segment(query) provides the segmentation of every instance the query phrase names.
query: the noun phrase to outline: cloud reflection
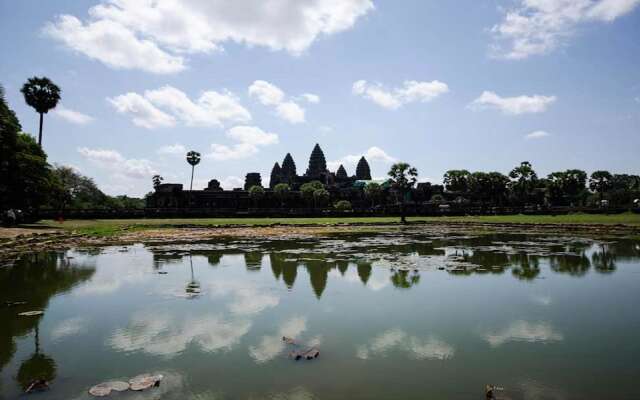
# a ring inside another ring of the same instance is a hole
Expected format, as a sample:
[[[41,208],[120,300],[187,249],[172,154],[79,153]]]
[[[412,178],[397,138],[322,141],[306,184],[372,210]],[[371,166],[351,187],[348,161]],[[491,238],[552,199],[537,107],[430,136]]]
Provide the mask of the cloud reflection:
[[[57,341],[69,336],[73,336],[87,331],[87,322],[84,318],[77,317],[66,319],[61,321],[54,326],[51,331],[50,337],[52,341]]]
[[[410,357],[419,360],[431,359],[444,360],[452,358],[455,353],[455,349],[447,343],[433,337],[421,338],[415,336],[411,336],[399,328],[393,328],[382,333],[374,338],[367,344],[358,347],[356,353],[357,357],[364,360],[370,359],[376,356],[385,356],[388,351],[397,350],[408,353]]]
[[[251,326],[251,322],[246,320],[226,320],[216,315],[205,315],[199,318],[187,317],[182,320],[167,314],[160,314],[156,311],[147,313],[138,313],[132,319],[130,325],[126,328],[117,329],[107,341],[108,345],[117,350],[127,352],[141,351],[154,355],[172,357],[184,351],[190,343],[197,345],[206,352],[213,352],[229,350],[248,332]]]
[[[298,338],[306,329],[307,319],[304,317],[293,317],[283,323],[276,334],[262,337],[258,345],[249,347],[249,355],[258,363],[264,363],[272,360],[278,356],[285,348],[285,344],[282,339],[283,335],[290,338]],[[316,346],[320,344],[320,337],[315,337],[309,345]]]
[[[562,333],[558,332],[547,322],[539,322],[535,323],[519,320],[514,322],[508,327],[500,331],[492,333],[488,333],[484,335],[484,339],[493,347],[497,347],[503,344],[511,341],[522,342],[541,342],[545,343],[561,341],[564,339]]]

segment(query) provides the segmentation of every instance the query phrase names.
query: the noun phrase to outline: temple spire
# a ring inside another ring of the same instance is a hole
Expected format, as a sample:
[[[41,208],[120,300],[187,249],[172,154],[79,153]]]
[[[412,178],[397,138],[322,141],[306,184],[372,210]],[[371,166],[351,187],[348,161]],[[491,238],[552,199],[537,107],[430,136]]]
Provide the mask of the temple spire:
[[[337,170],[336,175],[337,178],[340,179],[348,179],[348,175],[343,165],[341,164]]]
[[[364,156],[362,156],[357,165],[356,172],[356,178],[359,180],[371,180],[371,174],[369,165],[367,161]]]
[[[288,181],[292,180],[297,175],[295,163],[290,153],[287,153],[283,161],[281,171],[282,178]]]
[[[269,187],[272,188],[279,183],[280,183],[281,179],[282,171],[280,166],[278,162],[276,162],[273,167],[271,172],[270,179]]]
[[[326,160],[323,152],[318,143],[314,147],[310,156],[308,168],[306,172],[306,176],[315,177],[319,176],[322,174],[326,173],[327,168],[326,165]]]

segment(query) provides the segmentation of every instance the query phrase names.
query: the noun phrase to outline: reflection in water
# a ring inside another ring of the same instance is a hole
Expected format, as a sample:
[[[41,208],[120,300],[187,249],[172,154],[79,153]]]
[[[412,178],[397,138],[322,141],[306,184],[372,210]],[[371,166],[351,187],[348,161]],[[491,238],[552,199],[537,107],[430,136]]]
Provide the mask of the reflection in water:
[[[393,273],[390,279],[394,287],[401,289],[407,289],[411,288],[416,285],[420,282],[420,277],[419,273],[415,272],[410,272],[405,270],[401,270]]]
[[[292,338],[301,341],[300,336],[307,328],[307,319],[304,317],[293,317],[283,323],[276,334],[262,337],[258,345],[249,347],[249,355],[258,363],[265,363],[275,358],[283,352],[286,346],[283,337]],[[319,340],[315,340],[314,345],[318,344]]]
[[[86,281],[92,277],[95,271],[94,266],[82,265],[78,264],[61,253],[39,253],[22,256],[12,268],[0,268],[0,304],[5,304],[9,302],[26,301],[26,305],[15,307],[0,307],[0,370],[12,358],[16,348],[15,338],[23,336],[32,331],[36,331],[36,352],[31,363],[26,364],[25,373],[38,372],[33,369],[39,365],[43,366],[42,375],[49,375],[52,369],[48,366],[55,364],[49,362],[47,357],[39,353],[39,339],[37,330],[40,317],[16,317],[17,313],[29,310],[41,310],[46,311],[50,299],[55,295],[69,291],[80,282]]]
[[[564,339],[562,333],[558,332],[547,322],[529,322],[520,320],[514,322],[504,329],[500,331],[485,334],[484,339],[494,348],[511,341],[534,342],[540,342],[547,343],[561,341]]]
[[[189,259],[191,279],[186,286],[185,290],[188,298],[194,298],[200,295],[200,283],[195,279],[193,267],[193,261],[191,253]]]
[[[432,337],[424,339],[409,335],[400,328],[393,328],[382,333],[374,338],[368,343],[364,345],[358,346],[356,353],[357,357],[364,360],[370,359],[377,356],[381,357],[394,350],[408,353],[410,357],[420,360],[429,359],[445,360],[453,357],[455,353],[455,349],[447,343]]]
[[[136,352],[140,351],[154,355],[173,357],[182,352],[191,344],[197,345],[202,350],[208,352],[214,352],[231,349],[250,330],[251,322],[243,319],[227,320],[218,315],[206,314],[198,317],[188,316],[181,319],[178,316],[153,310],[148,310],[136,314],[132,317],[128,327],[118,329],[107,339],[107,344],[117,351],[130,352]]]
[[[18,371],[16,378],[23,390],[27,390],[33,384],[37,381],[42,381],[49,385],[56,377],[56,362],[50,357],[41,352],[39,340],[39,318],[38,316],[35,329],[34,343],[35,350],[31,357],[22,362]]]
[[[603,243],[598,246],[591,256],[591,260],[596,271],[602,273],[613,273],[616,269],[616,255],[614,251],[609,244]]]

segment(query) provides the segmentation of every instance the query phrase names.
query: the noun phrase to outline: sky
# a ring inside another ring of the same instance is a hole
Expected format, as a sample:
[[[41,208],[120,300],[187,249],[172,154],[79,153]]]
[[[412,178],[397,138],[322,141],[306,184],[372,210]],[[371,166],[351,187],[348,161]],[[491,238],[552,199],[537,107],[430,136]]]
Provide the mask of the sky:
[[[203,154],[195,172],[194,189],[204,188],[210,179],[218,179],[226,190],[242,186],[247,172],[260,172],[266,185],[272,165],[291,152],[300,174],[304,172],[314,143],[320,143],[332,171],[342,163],[351,175],[359,158],[366,155],[374,177],[384,177],[393,161],[405,161],[417,167],[421,181],[440,182],[447,169],[508,172],[522,161],[530,161],[539,176],[571,168],[640,174],[640,0],[120,0],[78,1],[0,0],[0,82],[26,133],[37,135],[38,115],[25,104],[19,89],[30,76],[47,76],[62,88],[62,102],[45,116],[43,145],[51,163],[70,166],[91,177],[105,193],[140,196],[152,190],[151,176],[158,174],[167,182],[188,184],[191,172],[184,155],[191,149]]]

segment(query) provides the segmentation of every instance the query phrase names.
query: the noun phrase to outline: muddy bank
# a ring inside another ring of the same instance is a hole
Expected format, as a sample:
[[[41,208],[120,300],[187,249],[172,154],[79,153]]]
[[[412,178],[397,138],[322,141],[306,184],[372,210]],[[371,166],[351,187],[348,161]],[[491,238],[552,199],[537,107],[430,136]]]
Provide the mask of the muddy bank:
[[[476,234],[491,233],[562,234],[595,237],[640,237],[640,227],[628,225],[570,224],[517,224],[453,222],[440,223],[428,222],[429,223],[391,224],[296,225],[248,226],[239,225],[211,227],[195,226],[185,226],[142,229],[124,229],[120,232],[110,236],[94,236],[62,230],[48,229],[0,228],[0,260],[10,260],[24,253],[40,251],[55,251],[76,248],[96,247],[116,245],[172,243],[214,240],[221,237],[241,237],[267,239],[294,239],[335,233],[396,231],[409,229],[438,234],[457,233],[472,233]]]

